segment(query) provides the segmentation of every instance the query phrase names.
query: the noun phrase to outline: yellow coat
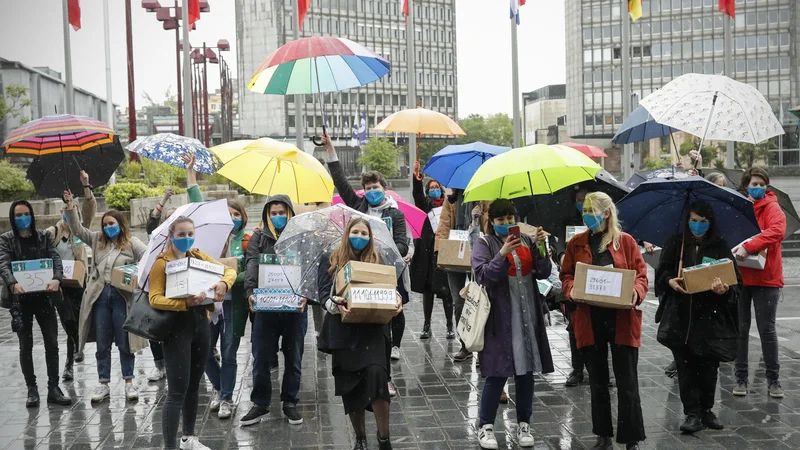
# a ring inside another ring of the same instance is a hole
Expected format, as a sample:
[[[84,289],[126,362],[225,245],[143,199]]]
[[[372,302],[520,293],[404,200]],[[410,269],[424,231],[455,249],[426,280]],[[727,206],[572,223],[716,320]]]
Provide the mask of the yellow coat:
[[[174,254],[170,251],[159,254],[150,271],[150,287],[149,300],[152,307],[159,310],[176,311],[180,312],[187,311],[185,299],[170,299],[165,296],[166,282],[166,263],[175,259]],[[225,271],[221,281],[225,283],[229,291],[236,280],[237,272],[228,266],[224,266]],[[191,249],[187,252],[187,256],[218,264],[220,263],[198,249]],[[215,311],[213,305],[207,305],[207,309],[211,312]]]

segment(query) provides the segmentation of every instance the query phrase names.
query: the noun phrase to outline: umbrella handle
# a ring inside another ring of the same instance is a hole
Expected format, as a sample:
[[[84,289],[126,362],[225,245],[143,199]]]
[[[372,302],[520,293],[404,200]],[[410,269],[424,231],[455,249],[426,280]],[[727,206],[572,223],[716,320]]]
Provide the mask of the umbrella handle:
[[[323,144],[321,139],[321,135],[320,137],[316,136],[312,136],[310,139],[315,146],[321,147]],[[327,130],[325,125],[323,124],[322,128],[323,130],[323,136],[327,136]]]

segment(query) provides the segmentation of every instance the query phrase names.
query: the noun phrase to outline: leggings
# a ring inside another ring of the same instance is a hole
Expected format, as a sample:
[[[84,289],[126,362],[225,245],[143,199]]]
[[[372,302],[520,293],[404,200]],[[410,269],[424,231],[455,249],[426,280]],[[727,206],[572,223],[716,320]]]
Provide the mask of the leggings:
[[[404,333],[405,327],[406,322],[404,313],[402,310],[398,315],[391,319],[392,346],[397,347],[401,347],[402,338]]]
[[[434,292],[425,292],[423,295],[423,305],[424,321],[425,325],[430,326],[431,319],[433,311],[435,296]],[[442,299],[442,304],[446,318],[447,327],[448,331],[453,329],[453,316],[454,310],[452,298]]]

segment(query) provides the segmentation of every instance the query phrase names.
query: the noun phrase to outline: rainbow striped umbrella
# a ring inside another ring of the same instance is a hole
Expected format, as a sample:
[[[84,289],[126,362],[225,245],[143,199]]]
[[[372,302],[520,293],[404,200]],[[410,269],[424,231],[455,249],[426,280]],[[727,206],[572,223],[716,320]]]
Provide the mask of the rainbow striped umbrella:
[[[2,156],[14,154],[36,157],[50,154],[66,152],[82,152],[93,147],[114,143],[114,137],[117,133],[104,123],[92,117],[61,114],[41,118],[27,123],[14,130],[2,145]]]

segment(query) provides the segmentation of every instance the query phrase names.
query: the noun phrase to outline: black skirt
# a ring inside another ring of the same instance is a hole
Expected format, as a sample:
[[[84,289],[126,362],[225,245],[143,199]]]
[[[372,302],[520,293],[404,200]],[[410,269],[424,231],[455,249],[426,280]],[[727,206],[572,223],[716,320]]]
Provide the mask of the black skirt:
[[[356,348],[350,349],[338,349],[332,351],[332,362],[336,396],[341,396],[346,414],[365,410],[372,411],[371,403],[375,400],[391,401],[388,390],[390,342],[384,333],[378,332],[367,335],[362,335]]]

